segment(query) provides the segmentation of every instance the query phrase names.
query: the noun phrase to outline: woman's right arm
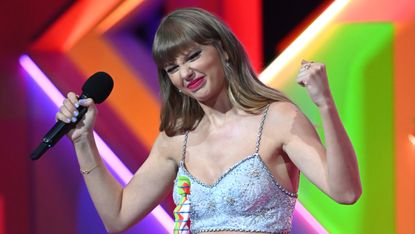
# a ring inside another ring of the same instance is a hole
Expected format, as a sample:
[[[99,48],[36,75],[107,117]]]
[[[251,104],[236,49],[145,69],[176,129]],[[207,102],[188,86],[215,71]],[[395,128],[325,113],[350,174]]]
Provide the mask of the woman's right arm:
[[[132,179],[124,188],[118,183],[105,166],[99,155],[95,142],[92,130],[96,114],[96,107],[90,99],[83,105],[88,107],[88,111],[83,119],[78,123],[76,128],[67,135],[73,142],[80,167],[84,171],[89,171],[89,173],[83,173],[88,190],[95,206],[108,232],[119,232],[126,229],[147,215],[152,209],[158,205],[172,188],[177,169],[177,165],[176,161],[168,156],[172,154],[166,135],[161,133],[154,144],[149,156],[135,174]],[[73,93],[69,93],[64,106],[57,115],[57,119],[64,120],[72,117],[70,113],[75,112],[75,104],[78,101]]]

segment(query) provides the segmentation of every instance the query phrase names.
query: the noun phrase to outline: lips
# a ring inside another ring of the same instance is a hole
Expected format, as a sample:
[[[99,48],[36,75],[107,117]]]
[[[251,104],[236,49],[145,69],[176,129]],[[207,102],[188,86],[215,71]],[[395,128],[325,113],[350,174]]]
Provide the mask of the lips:
[[[200,77],[200,78],[193,79],[187,86],[188,89],[193,90],[197,89],[198,88],[202,85],[204,81],[204,77]]]

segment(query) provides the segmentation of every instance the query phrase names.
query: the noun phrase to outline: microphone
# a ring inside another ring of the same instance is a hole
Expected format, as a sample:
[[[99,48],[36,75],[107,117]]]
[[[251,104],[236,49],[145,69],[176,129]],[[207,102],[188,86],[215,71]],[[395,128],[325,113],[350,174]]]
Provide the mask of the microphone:
[[[85,82],[82,88],[82,93],[79,99],[91,98],[98,104],[103,102],[107,98],[111,92],[113,88],[113,81],[110,75],[106,73],[101,71],[94,74]],[[31,157],[32,160],[36,160],[40,158],[48,149],[52,147],[66,134],[73,128],[74,128],[79,121],[84,116],[87,111],[87,107],[79,106],[77,109],[79,113],[76,123],[66,123],[62,121],[58,120],[54,126],[47,132],[39,146],[32,152]]]

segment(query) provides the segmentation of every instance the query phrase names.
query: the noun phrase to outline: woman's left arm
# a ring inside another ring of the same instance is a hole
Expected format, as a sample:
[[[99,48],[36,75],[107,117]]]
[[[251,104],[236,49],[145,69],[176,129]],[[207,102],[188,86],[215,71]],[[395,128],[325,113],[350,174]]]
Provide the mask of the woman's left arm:
[[[329,88],[325,64],[303,61],[301,70],[297,78],[297,82],[306,88],[310,96],[319,109],[322,119],[325,137],[325,148],[321,145],[317,135],[310,122],[301,113],[299,117],[297,116],[293,122],[294,127],[293,136],[285,148],[288,155],[292,154],[294,161],[305,174],[311,176],[312,178],[320,188],[336,201],[343,204],[352,204],[356,202],[360,196],[362,191],[356,156],[350,140],[343,126],[339,116]],[[297,154],[303,155],[295,158]],[[293,149],[293,146],[301,148]],[[320,170],[318,173],[314,170]],[[297,134],[301,135],[296,137]]]

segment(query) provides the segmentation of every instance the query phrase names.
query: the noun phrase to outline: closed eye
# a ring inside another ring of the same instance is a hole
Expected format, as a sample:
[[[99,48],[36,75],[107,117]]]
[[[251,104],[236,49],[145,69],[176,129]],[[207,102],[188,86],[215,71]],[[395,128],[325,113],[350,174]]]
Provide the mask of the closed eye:
[[[198,50],[193,53],[192,53],[187,57],[187,61],[189,61],[191,62],[196,60],[201,56],[202,50]],[[171,64],[171,65],[166,67],[165,70],[168,74],[172,74],[177,71],[179,66],[177,65]]]
[[[188,61],[193,61],[199,58],[201,54],[202,51],[200,50],[197,51],[189,55],[191,56],[188,57]]]
[[[170,66],[166,68],[165,69],[166,72],[170,74],[175,72],[177,70],[178,66],[176,65],[172,66]]]

